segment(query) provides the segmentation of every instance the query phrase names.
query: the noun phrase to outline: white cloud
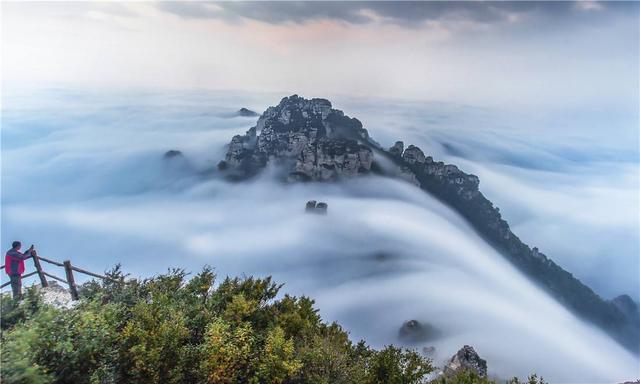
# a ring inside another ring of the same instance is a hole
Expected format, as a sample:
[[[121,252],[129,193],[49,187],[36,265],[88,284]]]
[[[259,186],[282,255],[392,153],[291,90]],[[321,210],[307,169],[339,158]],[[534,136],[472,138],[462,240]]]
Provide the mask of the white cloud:
[[[324,319],[342,323],[354,338],[364,338],[375,346],[399,342],[396,335],[402,322],[413,318],[429,323],[443,333],[427,343],[436,346],[438,365],[464,344],[472,344],[489,363],[490,371],[504,377],[537,372],[552,381],[621,381],[637,375],[637,359],[599,331],[576,318],[527,280],[475,234],[462,218],[441,203],[408,183],[372,177],[341,184],[280,184],[267,175],[247,183],[229,183],[216,178],[212,170],[222,155],[222,147],[233,134],[244,132],[253,120],[227,117],[241,106],[261,110],[282,96],[199,92],[131,93],[83,93],[51,91],[22,98],[11,96],[3,115],[3,177],[2,194],[2,241],[17,239],[35,243],[43,257],[73,260],[74,264],[98,272],[122,261],[125,272],[147,276],[177,265],[194,271],[205,263],[212,264],[220,275],[271,274],[292,294],[305,294],[316,298]],[[631,201],[623,181],[602,192],[592,186],[587,195],[571,202],[566,188],[577,178],[541,191],[533,182],[519,180],[515,173],[482,157],[493,151],[476,147],[483,191],[512,208],[534,206],[536,224],[542,225],[561,216],[570,216],[558,222],[560,234],[572,220],[582,224],[575,230],[629,225],[624,217],[611,220],[603,209],[584,214],[586,205],[605,202],[613,190],[619,198],[611,207]],[[424,105],[352,100],[345,113],[361,118],[374,137],[378,137],[377,123],[386,128],[380,133],[400,138],[432,136],[432,142],[410,141],[438,150],[440,136],[428,129]],[[433,105],[433,117],[455,132],[456,120],[475,110],[441,103]],[[168,149],[181,149],[195,168],[178,171],[163,164],[162,153]],[[311,198],[330,203],[328,216],[304,215],[304,203]],[[507,193],[493,195],[498,185],[520,191],[514,200]],[[461,146],[467,136],[461,131],[451,137]],[[508,147],[510,141],[504,137],[488,143]],[[595,186],[603,182],[591,173],[583,173]],[[387,125],[380,115],[396,119],[396,125]],[[595,235],[581,243],[598,244]],[[407,128],[422,123],[415,132]],[[336,101],[338,108],[350,101]],[[473,164],[460,159],[464,168]]]
[[[592,1],[584,0],[582,1],[576,1],[575,3],[575,7],[580,10],[589,12],[590,11],[600,11],[604,10],[604,6],[601,2],[597,1]]]

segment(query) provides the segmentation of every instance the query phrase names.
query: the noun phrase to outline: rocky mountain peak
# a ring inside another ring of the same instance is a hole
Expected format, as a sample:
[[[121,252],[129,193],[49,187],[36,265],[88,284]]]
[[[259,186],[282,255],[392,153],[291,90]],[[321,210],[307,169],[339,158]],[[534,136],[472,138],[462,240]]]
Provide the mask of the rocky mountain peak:
[[[282,99],[278,105],[270,107],[260,116],[255,127],[250,128],[245,135],[237,135],[231,141],[225,159],[218,167],[236,176],[241,177],[251,176],[270,163],[278,164],[286,169],[290,179],[309,180],[330,180],[345,176],[350,177],[369,172],[374,157],[368,145],[369,136],[359,120],[345,116],[342,111],[334,109],[328,100],[316,98],[308,100],[297,95],[293,95]]]
[[[326,111],[327,113],[332,109],[332,105],[330,101],[322,98],[318,98],[306,99],[295,94],[290,96],[282,98],[277,107],[283,109],[291,108],[295,108],[309,110],[316,110],[319,112]]]

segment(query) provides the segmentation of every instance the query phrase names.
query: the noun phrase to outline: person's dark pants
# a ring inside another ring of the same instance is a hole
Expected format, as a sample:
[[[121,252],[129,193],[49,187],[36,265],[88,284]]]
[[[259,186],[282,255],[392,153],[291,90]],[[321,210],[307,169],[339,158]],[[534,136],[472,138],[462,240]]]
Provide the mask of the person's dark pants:
[[[13,298],[18,300],[22,299],[22,289],[21,276],[19,275],[12,275],[11,274],[10,279],[12,290]]]

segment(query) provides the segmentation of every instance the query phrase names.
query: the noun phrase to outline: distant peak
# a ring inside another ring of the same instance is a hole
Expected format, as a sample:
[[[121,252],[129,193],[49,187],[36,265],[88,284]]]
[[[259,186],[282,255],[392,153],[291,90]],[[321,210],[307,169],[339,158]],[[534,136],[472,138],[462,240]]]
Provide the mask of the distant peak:
[[[237,115],[245,117],[256,117],[260,115],[257,113],[256,112],[244,107],[237,111]]]

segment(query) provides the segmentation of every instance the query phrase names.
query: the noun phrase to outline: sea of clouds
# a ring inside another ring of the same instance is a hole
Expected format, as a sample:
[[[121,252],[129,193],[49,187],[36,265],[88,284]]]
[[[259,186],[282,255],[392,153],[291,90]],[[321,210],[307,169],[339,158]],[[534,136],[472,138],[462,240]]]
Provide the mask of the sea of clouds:
[[[256,120],[233,114],[242,106],[261,112],[285,95],[202,91],[96,92],[50,89],[4,94],[2,118],[2,243],[6,249],[14,238],[37,245],[41,255],[58,260],[69,259],[88,270],[103,271],[118,263],[133,276],[150,276],[178,266],[194,272],[208,263],[221,275],[273,275],[286,292],[315,298],[324,320],[340,322],[355,339],[364,339],[375,347],[398,342],[398,330],[405,320],[416,319],[439,330],[430,340],[411,347],[436,346],[435,363],[440,364],[464,344],[472,344],[489,365],[490,373],[503,377],[536,372],[554,381],[609,382],[633,379],[639,376],[638,360],[597,329],[582,322],[532,284],[473,232],[461,216],[409,183],[371,176],[338,184],[283,184],[275,180],[270,170],[249,182],[231,183],[221,179],[215,168],[232,136],[246,131]],[[428,153],[481,177],[480,190],[499,207],[519,238],[543,252],[608,299],[625,292],[638,299],[638,152],[626,120],[602,121],[567,115],[518,114],[463,105],[333,97],[334,106],[361,120],[374,138],[386,147],[398,139],[418,145]],[[305,215],[305,201],[313,199],[329,203],[328,216]],[[163,159],[164,152],[173,149],[183,151],[184,158]]]

